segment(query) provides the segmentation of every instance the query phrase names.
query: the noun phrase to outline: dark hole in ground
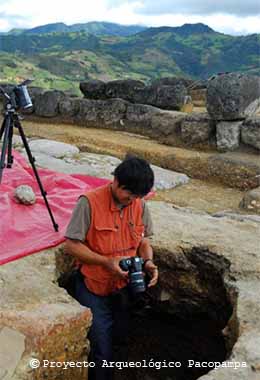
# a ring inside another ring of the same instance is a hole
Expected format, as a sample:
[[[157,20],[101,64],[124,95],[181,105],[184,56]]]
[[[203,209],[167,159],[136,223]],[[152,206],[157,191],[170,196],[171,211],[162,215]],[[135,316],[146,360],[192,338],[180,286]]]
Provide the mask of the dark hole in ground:
[[[129,361],[146,363],[141,360],[146,360],[147,366],[152,358],[154,362],[162,362],[161,366],[170,362],[181,362],[181,367],[177,368],[163,368],[159,369],[153,368],[126,368],[116,371],[116,380],[194,380],[212,370],[212,368],[199,368],[194,366],[188,367],[190,359],[196,362],[221,362],[225,360],[227,355],[224,339],[219,328],[203,315],[197,316],[193,319],[187,320],[183,320],[167,313],[157,312],[151,308],[146,308],[139,312],[134,312],[131,324],[131,333],[129,339]]]

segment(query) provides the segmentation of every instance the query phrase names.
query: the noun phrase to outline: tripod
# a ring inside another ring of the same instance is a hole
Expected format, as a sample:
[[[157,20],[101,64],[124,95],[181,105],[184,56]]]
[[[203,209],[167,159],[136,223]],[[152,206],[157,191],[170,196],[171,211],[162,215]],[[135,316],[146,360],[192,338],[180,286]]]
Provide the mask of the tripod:
[[[35,158],[33,157],[23,129],[19,119],[19,116],[15,108],[14,97],[7,95],[1,87],[0,91],[4,96],[6,100],[5,111],[5,115],[0,131],[0,142],[4,135],[0,163],[0,185],[2,179],[3,171],[4,167],[11,168],[13,163],[12,149],[13,129],[14,127],[18,129],[21,138],[26,151],[27,155],[40,189],[43,198],[48,211],[55,231],[58,232],[58,225],[55,221],[51,210],[46,196],[47,194],[43,187],[38,173],[35,164]],[[5,165],[6,152],[7,154],[7,164]]]

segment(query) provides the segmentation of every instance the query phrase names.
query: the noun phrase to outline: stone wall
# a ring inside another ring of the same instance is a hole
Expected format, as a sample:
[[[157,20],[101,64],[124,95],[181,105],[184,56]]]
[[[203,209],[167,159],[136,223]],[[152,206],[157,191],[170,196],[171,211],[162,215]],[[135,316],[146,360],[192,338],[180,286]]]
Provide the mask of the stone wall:
[[[260,151],[260,96],[260,78],[243,74],[231,73],[216,76],[207,81],[207,88],[198,89],[190,87],[193,83],[183,79],[167,78],[153,83],[147,87],[142,82],[130,80],[109,82],[93,81],[80,84],[84,98],[71,97],[60,91],[45,91],[36,87],[30,87],[29,91],[34,105],[32,110],[26,111],[34,116],[44,118],[53,118],[58,121],[73,122],[86,127],[105,128],[139,133],[148,136],[168,145],[194,147],[205,149],[217,149],[223,152],[236,150],[241,146],[247,146],[256,151]],[[181,110],[188,92],[199,99],[205,99],[206,92],[207,112],[199,113],[186,113]]]

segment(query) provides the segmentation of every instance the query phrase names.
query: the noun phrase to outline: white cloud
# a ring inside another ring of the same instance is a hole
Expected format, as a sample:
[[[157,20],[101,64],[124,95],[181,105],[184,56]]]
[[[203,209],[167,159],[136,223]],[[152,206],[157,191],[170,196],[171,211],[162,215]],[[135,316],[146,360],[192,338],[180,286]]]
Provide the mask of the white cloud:
[[[201,22],[206,24],[217,31],[232,34],[260,33],[260,22],[258,14],[245,17],[237,15],[242,12],[242,1],[245,5],[245,0],[221,0],[215,1],[196,0],[197,8],[197,13],[190,14],[186,14],[182,12],[177,12],[177,5],[182,3],[178,0],[138,0],[75,0],[71,1],[57,0],[0,0],[0,31],[7,31],[14,27],[29,28],[49,23],[59,22],[63,22],[69,25],[75,23],[94,21],[107,21],[125,24],[139,24],[151,26],[179,26],[185,23],[192,23]],[[213,7],[216,3],[223,11],[215,14],[205,14],[206,7],[209,13],[210,3]],[[195,0],[182,0],[183,7],[189,3],[190,5],[195,4]],[[256,4],[256,0],[247,0],[246,4],[248,8]],[[153,14],[158,4],[164,10],[163,14],[158,9],[158,13]],[[202,9],[202,3],[209,4]],[[226,3],[226,8],[228,13],[224,12],[224,7]],[[235,9],[231,15],[232,7]],[[172,3],[172,7],[166,7]],[[200,10],[202,14],[197,14]],[[146,11],[149,7],[150,11]]]
[[[259,0],[196,0],[141,0],[142,5],[140,11],[142,14],[149,15],[175,14],[198,15],[223,14],[227,14],[247,16],[252,16],[258,14],[260,15],[260,5]],[[130,3],[135,3],[137,0],[108,0],[111,6],[117,6],[125,2]]]

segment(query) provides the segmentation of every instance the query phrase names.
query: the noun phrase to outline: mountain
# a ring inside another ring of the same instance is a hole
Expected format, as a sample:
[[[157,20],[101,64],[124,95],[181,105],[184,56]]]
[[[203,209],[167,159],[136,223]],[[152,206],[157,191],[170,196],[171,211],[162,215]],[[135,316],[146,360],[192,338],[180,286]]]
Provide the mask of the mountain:
[[[89,22],[87,23],[82,23],[74,24],[69,26],[63,23],[55,23],[39,26],[29,29],[14,29],[8,32],[8,34],[22,34],[20,33],[29,34],[38,34],[61,33],[77,32],[84,31],[96,35],[104,35],[123,36],[127,36],[138,33],[148,28],[147,27],[136,25],[122,25],[114,23],[104,22]]]
[[[66,27],[65,23],[54,24],[57,32],[35,33],[28,33],[28,31],[16,34],[6,34],[0,36],[0,82],[17,82],[21,79],[29,77],[35,78],[34,85],[49,88],[78,91],[79,82],[88,79],[96,79],[107,80],[131,78],[146,81],[163,77],[182,76],[195,79],[205,79],[219,72],[240,71],[260,75],[260,34],[255,34],[244,36],[231,36],[216,32],[205,24],[186,24],[181,27],[170,27],[148,28],[137,33],[126,36],[113,35],[106,32],[101,35],[97,34],[101,31],[101,24],[105,27],[109,27],[110,23],[88,23],[97,33],[89,33],[84,30],[78,31],[58,31]],[[114,31],[122,26],[114,26]]]

